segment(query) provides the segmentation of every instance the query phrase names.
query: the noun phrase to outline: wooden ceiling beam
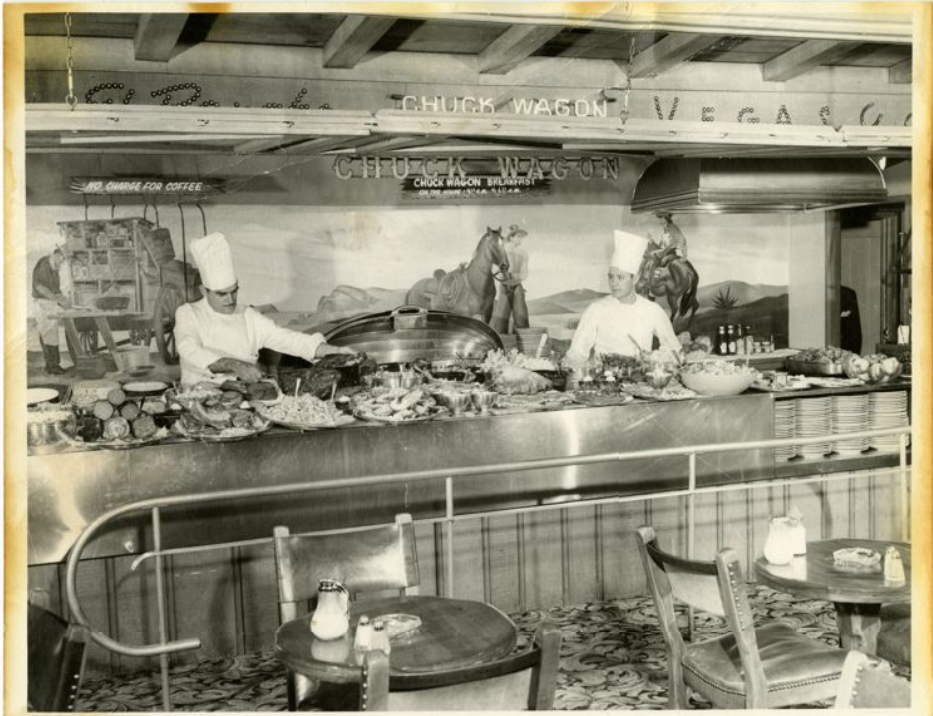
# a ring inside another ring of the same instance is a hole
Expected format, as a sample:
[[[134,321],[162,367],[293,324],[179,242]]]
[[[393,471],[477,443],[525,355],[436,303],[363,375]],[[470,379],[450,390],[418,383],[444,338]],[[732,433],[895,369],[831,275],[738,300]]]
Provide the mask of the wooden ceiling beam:
[[[395,23],[395,18],[389,17],[373,17],[349,16],[342,22],[327,41],[323,49],[323,66],[327,68],[353,68],[388,30]]]
[[[135,60],[142,61],[169,62],[176,47],[189,15],[182,13],[148,13],[140,16],[134,40]]]
[[[636,55],[633,59],[628,73],[631,78],[653,77],[670,70],[688,60],[695,55],[707,49],[721,40],[721,36],[681,33],[668,35],[661,40]]]
[[[909,58],[890,67],[888,71],[888,82],[891,84],[911,84],[912,80],[912,63]]]
[[[561,26],[513,25],[495,39],[477,57],[477,69],[482,74],[504,74],[508,72],[530,56],[563,30]]]
[[[851,49],[852,43],[821,39],[805,41],[786,52],[762,64],[762,76],[765,81],[783,82],[797,77],[822,64],[828,63]]]

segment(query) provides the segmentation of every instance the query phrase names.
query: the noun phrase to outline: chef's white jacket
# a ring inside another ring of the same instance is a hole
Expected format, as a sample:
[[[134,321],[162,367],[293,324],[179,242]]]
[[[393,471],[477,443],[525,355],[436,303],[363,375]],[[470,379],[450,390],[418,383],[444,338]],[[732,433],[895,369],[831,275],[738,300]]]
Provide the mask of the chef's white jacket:
[[[610,294],[593,302],[583,312],[566,357],[568,361],[580,364],[589,359],[591,349],[595,349],[595,356],[610,354],[637,356],[640,350],[646,352],[652,351],[653,337],[657,336],[661,345],[678,352],[681,348],[668,316],[658,304],[637,294],[635,303],[627,304],[621,302]]]
[[[174,333],[180,363],[182,383],[189,384],[201,381],[221,381],[230,376],[212,373],[207,367],[219,359],[229,357],[252,363],[257,362],[260,348],[266,348],[312,361],[319,346],[325,339],[320,333],[306,334],[282,328],[253,308],[238,306],[233,314],[221,314],[211,308],[205,297],[196,302],[182,305],[177,309]]]

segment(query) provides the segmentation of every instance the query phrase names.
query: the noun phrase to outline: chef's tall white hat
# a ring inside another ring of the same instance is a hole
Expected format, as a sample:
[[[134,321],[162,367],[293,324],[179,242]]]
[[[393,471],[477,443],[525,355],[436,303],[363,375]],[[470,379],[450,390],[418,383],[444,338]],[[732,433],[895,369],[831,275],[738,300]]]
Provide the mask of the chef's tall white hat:
[[[229,245],[223,234],[215,232],[190,242],[190,250],[200,272],[202,284],[210,290],[220,290],[228,288],[237,283],[236,273]]]
[[[615,248],[610,265],[628,273],[637,275],[639,271],[647,244],[647,239],[632,233],[616,230],[614,234]]]

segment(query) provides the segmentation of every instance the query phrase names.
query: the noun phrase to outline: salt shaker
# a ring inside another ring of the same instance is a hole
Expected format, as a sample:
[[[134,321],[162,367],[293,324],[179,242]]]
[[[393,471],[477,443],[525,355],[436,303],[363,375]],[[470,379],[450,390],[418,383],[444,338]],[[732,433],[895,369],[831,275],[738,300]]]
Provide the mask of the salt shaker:
[[[901,584],[905,583],[906,579],[902,558],[898,550],[893,546],[889,546],[886,551],[884,562],[884,575],[885,581],[894,584]]]
[[[387,655],[391,652],[391,646],[389,636],[384,621],[378,620],[373,623],[371,650],[381,650]]]
[[[372,648],[373,627],[367,615],[361,615],[357,625],[354,642],[354,648],[358,651],[366,651]]]

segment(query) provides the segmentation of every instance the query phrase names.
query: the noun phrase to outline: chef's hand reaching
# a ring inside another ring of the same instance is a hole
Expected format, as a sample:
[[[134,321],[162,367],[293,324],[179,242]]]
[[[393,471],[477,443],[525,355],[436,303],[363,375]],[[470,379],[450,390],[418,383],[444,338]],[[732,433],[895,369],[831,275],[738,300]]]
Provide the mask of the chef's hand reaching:
[[[336,346],[322,342],[316,349],[315,356],[319,358],[329,354],[337,354],[356,355],[357,352],[353,349],[349,347]]]
[[[256,364],[228,357],[217,360],[208,367],[211,372],[216,373],[234,373],[238,379],[248,383],[253,383],[259,381],[263,376],[262,371],[258,368]]]

